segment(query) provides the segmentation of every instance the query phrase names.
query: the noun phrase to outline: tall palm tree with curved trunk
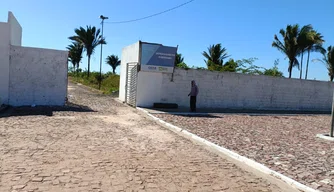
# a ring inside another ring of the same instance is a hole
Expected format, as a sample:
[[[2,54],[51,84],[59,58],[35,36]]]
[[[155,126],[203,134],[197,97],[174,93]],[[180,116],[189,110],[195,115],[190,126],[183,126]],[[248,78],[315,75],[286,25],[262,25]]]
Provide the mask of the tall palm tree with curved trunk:
[[[117,67],[121,64],[121,62],[118,57],[119,56],[113,55],[111,55],[106,58],[106,63],[112,67],[113,73],[113,74],[117,73],[115,71]]]
[[[328,71],[328,74],[330,78],[330,81],[333,81],[334,77],[334,46],[329,46],[327,49],[327,53],[323,54],[323,58],[321,59],[316,59],[312,60],[312,62],[317,61],[319,61],[325,64]]]
[[[293,25],[287,25],[286,29],[281,29],[279,32],[283,39],[283,43],[277,36],[277,35],[274,36],[274,40],[271,46],[276,48],[284,54],[286,55],[289,60],[288,73],[289,71],[289,78],[291,78],[292,72],[293,67],[298,67],[299,69],[299,63],[297,59],[298,54],[300,50],[298,46],[298,42],[297,41],[300,30],[299,31],[299,26],[300,25],[297,24]]]
[[[297,40],[297,43],[300,50],[299,51],[300,56],[301,54],[300,67],[300,79],[302,79],[303,65],[303,56],[307,49],[309,45],[308,45],[309,43],[308,39],[310,35],[310,33],[313,29],[312,25],[306,25],[304,26],[303,26],[299,33]]]
[[[307,39],[308,44],[307,49],[308,56],[307,61],[305,76],[305,79],[307,79],[308,71],[309,62],[310,52],[318,52],[325,55],[326,51],[322,46],[322,45],[324,42],[323,36],[318,32],[314,30],[312,30],[309,34],[309,35]]]
[[[82,58],[83,46],[80,44],[76,42],[73,43],[66,47],[68,48],[69,53],[68,58],[69,62],[70,62],[73,64],[74,70],[76,66],[77,70],[78,71],[80,63]]]
[[[218,44],[214,44],[208,47],[207,53],[206,51],[203,51],[202,55],[206,58],[204,60],[207,65],[208,69],[209,68],[213,65],[223,66],[223,60],[231,56],[229,55],[228,54],[226,48],[222,47],[220,43]]]
[[[77,28],[74,30],[76,35],[74,36],[69,37],[69,39],[82,45],[84,48],[88,57],[88,76],[89,78],[90,70],[90,59],[92,54],[93,54],[96,47],[101,44],[106,44],[106,42],[104,38],[100,35],[100,29],[96,29],[96,27],[94,26],[86,26],[86,29],[82,27],[78,28]]]

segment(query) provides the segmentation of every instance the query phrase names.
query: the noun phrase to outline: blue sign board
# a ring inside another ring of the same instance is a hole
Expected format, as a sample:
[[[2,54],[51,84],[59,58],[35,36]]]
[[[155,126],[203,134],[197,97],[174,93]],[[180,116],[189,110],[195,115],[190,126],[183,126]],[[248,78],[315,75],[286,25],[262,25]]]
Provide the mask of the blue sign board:
[[[173,72],[174,65],[177,49],[176,47],[172,47],[164,46],[156,44],[148,44],[145,43],[141,44],[141,70],[146,71],[166,72],[168,73]]]

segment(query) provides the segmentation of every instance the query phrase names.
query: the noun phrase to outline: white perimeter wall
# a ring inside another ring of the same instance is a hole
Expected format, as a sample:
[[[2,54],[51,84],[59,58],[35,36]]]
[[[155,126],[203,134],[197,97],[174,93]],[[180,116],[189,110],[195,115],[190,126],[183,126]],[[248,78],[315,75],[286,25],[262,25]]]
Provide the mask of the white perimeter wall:
[[[320,110],[329,111],[331,108],[334,84],[330,82],[281,78],[277,78],[268,76],[257,76],[233,73],[226,73],[214,72],[203,70],[191,70],[175,69],[173,82],[171,82],[172,74],[161,74],[161,76],[154,74],[146,75],[140,71],[138,82],[143,82],[138,85],[137,102],[138,106],[147,107],[152,107],[154,102],[176,103],[182,107],[189,107],[189,97],[187,96],[190,91],[191,86],[190,84],[191,80],[195,80],[199,88],[199,94],[197,100],[197,106],[204,108],[233,108],[238,109],[242,108],[249,109],[297,110]],[[142,75],[147,77],[139,77]]]
[[[12,12],[8,12],[8,23],[10,27],[10,44],[16,46],[21,46],[22,38],[22,28],[21,26],[15,17]]]
[[[139,42],[136,43],[123,48],[122,51],[121,61],[120,76],[119,94],[119,98],[121,101],[125,101],[126,95],[125,87],[126,85],[126,73],[127,63],[134,62],[139,62]]]
[[[11,46],[10,53],[11,56],[10,63],[9,104],[14,106],[31,105],[33,104],[38,105],[64,105],[67,94],[67,64],[68,52],[55,50],[35,48],[14,46]]]
[[[8,23],[0,22],[0,106],[3,104],[8,104],[8,97],[9,91],[8,87],[9,83],[9,64],[10,36],[10,30],[9,25]]]

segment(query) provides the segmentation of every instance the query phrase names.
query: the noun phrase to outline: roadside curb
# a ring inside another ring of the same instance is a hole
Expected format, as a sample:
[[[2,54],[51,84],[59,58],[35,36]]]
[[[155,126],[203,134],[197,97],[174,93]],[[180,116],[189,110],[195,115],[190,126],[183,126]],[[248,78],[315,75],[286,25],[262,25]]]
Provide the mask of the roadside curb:
[[[328,135],[326,134],[317,134],[316,137],[318,137],[318,138],[333,142],[334,140],[334,138],[329,136],[329,133]]]
[[[294,187],[304,192],[319,192],[321,191],[317,190],[311,188],[292,179],[267,167],[266,166],[248,158],[240,155],[234,152],[223,147],[217,145],[188,131],[179,127],[173,125],[164,121],[161,119],[154,116],[144,109],[137,107],[138,110],[144,113],[151,118],[164,126],[174,132],[196,143],[208,146],[209,148],[213,149],[218,152],[228,156],[245,164],[263,173],[270,175],[283,181],[289,185]]]

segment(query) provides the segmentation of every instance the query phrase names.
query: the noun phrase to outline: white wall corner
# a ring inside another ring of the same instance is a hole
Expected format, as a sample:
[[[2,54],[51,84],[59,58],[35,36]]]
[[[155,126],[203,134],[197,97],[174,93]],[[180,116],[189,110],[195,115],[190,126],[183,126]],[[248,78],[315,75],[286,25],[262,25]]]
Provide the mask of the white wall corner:
[[[8,23],[4,22],[0,22],[0,99],[1,97],[0,105],[3,104],[8,104],[9,96],[9,67],[10,43],[10,27]]]
[[[8,13],[8,23],[10,27],[10,44],[16,46],[21,46],[22,44],[22,28],[20,24],[14,15],[10,10]]]

